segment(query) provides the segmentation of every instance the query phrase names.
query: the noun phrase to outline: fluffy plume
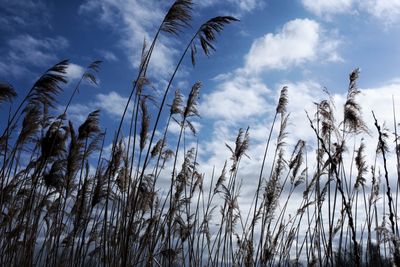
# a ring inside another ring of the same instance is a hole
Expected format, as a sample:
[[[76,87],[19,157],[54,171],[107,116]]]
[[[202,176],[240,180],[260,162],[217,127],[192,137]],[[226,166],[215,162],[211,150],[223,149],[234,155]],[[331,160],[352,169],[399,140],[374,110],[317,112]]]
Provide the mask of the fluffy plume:
[[[249,144],[249,129],[248,127],[245,133],[242,128],[240,128],[235,142],[235,149],[233,149],[227,144],[226,143],[226,147],[230,150],[232,154],[231,158],[233,162],[232,166],[230,171],[232,172],[236,170],[237,164],[240,159],[243,155],[247,155],[244,153],[247,151]]]
[[[69,122],[70,143],[69,145],[67,157],[66,168],[66,188],[67,194],[68,194],[73,185],[74,179],[73,179],[80,165],[79,164],[81,160],[82,156],[80,153],[80,143],[78,142],[77,137],[75,131],[71,122]]]
[[[282,114],[286,112],[286,108],[288,101],[288,88],[289,87],[285,86],[281,89],[280,96],[276,110],[276,112]]]
[[[280,177],[284,168],[283,159],[283,151],[281,148],[278,153],[278,157],[274,171],[274,172],[271,178],[267,181],[264,194],[264,206],[265,214],[268,220],[270,220],[273,218],[275,209],[278,203],[278,199],[279,193],[281,189],[281,186],[279,182]]]
[[[99,121],[99,116],[100,110],[96,110],[92,112],[88,115],[88,116],[84,123],[79,127],[78,132],[79,132],[78,139],[82,140],[86,138],[88,138],[94,134],[100,132]]]
[[[199,116],[199,114],[197,108],[197,102],[199,94],[199,91],[201,87],[201,82],[198,81],[193,85],[188,97],[187,101],[186,106],[183,113],[184,118],[187,118],[191,116]]]
[[[366,180],[364,176],[368,170],[367,165],[365,159],[364,150],[365,152],[365,145],[362,141],[357,151],[357,154],[355,158],[355,161],[358,172],[356,180],[354,187],[357,188],[360,186],[364,185]]]
[[[182,111],[183,97],[179,89],[178,88],[175,92],[174,98],[170,109],[170,113],[171,115],[176,114],[182,114]]]
[[[299,140],[296,145],[293,151],[291,159],[289,163],[289,168],[292,172],[291,183],[293,184],[296,180],[296,178],[299,172],[300,168],[303,163],[305,148],[305,141],[301,140]]]
[[[214,193],[217,193],[219,189],[220,186],[225,182],[226,178],[226,171],[227,161],[225,161],[224,166],[221,172],[221,174],[218,179],[214,189]]]
[[[161,139],[157,141],[156,145],[154,145],[153,149],[151,151],[151,157],[155,157],[155,156],[159,155],[159,154],[163,149],[165,145],[165,140],[163,139]]]
[[[278,147],[281,147],[286,145],[286,144],[284,140],[287,136],[288,134],[286,130],[289,116],[289,114],[287,115],[282,117],[281,122],[280,128],[278,136],[278,140],[277,141]]]
[[[98,81],[95,75],[95,74],[99,72],[102,61],[98,60],[95,60],[88,66],[84,74],[83,75],[84,79],[88,81],[94,85],[98,85]]]
[[[95,184],[91,201],[91,206],[92,208],[96,206],[102,199],[105,195],[104,188],[105,178],[104,180],[104,175],[100,173],[99,172],[95,178],[96,181]]]
[[[67,82],[65,75],[69,64],[67,60],[63,60],[55,65],[49,69],[36,81],[27,97],[28,99],[28,106],[32,105],[36,105],[40,103],[53,107],[55,102],[55,96],[62,91],[60,85]]]
[[[145,100],[147,99],[145,98],[141,100],[141,104],[142,118],[140,136],[140,149],[141,151],[144,149],[148,135],[150,123],[150,116],[148,112],[147,106]]]
[[[185,123],[189,128],[194,135],[196,135],[196,130],[192,123],[188,120],[189,117],[196,116],[200,116],[198,112],[197,107],[198,103],[197,103],[199,92],[201,86],[201,82],[196,82],[192,87],[192,88],[189,94],[185,108],[183,109],[182,118],[182,123]]]
[[[214,47],[213,43],[216,39],[216,34],[221,32],[226,24],[231,24],[229,23],[236,21],[240,21],[234,17],[228,16],[219,16],[213,18],[209,20],[205,23],[201,25],[195,37],[199,40],[201,47],[205,55],[209,56],[211,51],[215,51],[215,47]],[[192,64],[195,65],[195,56],[197,53],[196,43],[195,45],[194,41],[191,45],[191,56]]]
[[[193,4],[191,0],[176,0],[169,10],[164,18],[163,22],[161,26],[161,30],[175,35],[179,34],[181,28],[190,26],[191,14]]]
[[[56,188],[58,191],[62,187],[64,183],[63,178],[64,178],[64,174],[63,169],[64,171],[65,161],[63,160],[58,160],[53,163],[51,168],[49,172],[43,176],[44,180],[46,186]]]
[[[0,103],[3,102],[7,101],[11,101],[12,99],[13,98],[17,96],[17,94],[12,86],[8,84],[4,83],[0,83]]]
[[[51,124],[44,137],[41,141],[41,146],[42,156],[45,158],[58,156],[63,155],[61,154],[65,152],[65,142],[67,138],[68,127],[61,125],[62,121],[57,120]]]
[[[40,126],[40,122],[42,114],[38,106],[33,106],[26,109],[24,119],[22,123],[22,127],[17,143],[20,144],[24,143],[25,141],[29,141],[30,138],[38,131]]]
[[[367,131],[367,128],[361,116],[361,108],[357,102],[356,103],[355,98],[360,92],[357,86],[357,80],[359,76],[359,68],[353,70],[349,77],[349,87],[348,91],[347,98],[344,108],[344,123],[348,130],[350,132]]]
[[[332,105],[331,107],[331,102],[327,100],[322,100],[321,102],[317,104],[318,113],[321,124],[321,135],[326,139],[328,139],[330,134],[335,128],[334,124],[335,120],[333,114]]]

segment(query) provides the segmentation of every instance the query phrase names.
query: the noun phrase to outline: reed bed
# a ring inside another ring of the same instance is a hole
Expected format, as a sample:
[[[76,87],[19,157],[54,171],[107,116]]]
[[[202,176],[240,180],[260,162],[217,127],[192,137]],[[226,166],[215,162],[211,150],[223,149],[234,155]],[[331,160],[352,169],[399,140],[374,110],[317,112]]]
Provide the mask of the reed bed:
[[[0,83],[0,106],[10,101],[12,106],[6,120],[1,124],[0,149],[1,168],[0,223],[0,266],[301,266],[342,266],[346,264],[357,266],[375,266],[400,265],[399,233],[397,211],[398,207],[400,147],[398,141],[396,116],[393,109],[394,134],[390,132],[375,118],[375,125],[365,125],[357,98],[360,92],[357,87],[358,69],[350,73],[347,98],[340,119],[334,116],[334,104],[330,97],[317,103],[312,114],[306,114],[315,137],[313,145],[300,140],[292,147],[285,144],[290,119],[287,108],[290,103],[290,88],[283,87],[276,107],[271,126],[265,137],[264,155],[256,176],[247,178],[255,183],[251,206],[241,207],[241,163],[250,145],[251,129],[239,129],[235,140],[227,140],[227,148],[231,154],[223,166],[215,166],[211,176],[203,173],[199,164],[198,147],[188,147],[186,137],[197,133],[192,119],[199,116],[198,101],[202,84],[198,81],[186,90],[172,90],[174,79],[186,56],[195,65],[198,51],[210,56],[214,49],[217,36],[227,25],[237,21],[234,17],[222,16],[212,18],[200,26],[188,41],[160,98],[155,97],[149,89],[152,82],[147,72],[158,37],[168,33],[180,39],[182,31],[190,31],[193,3],[189,0],[176,0],[167,12],[150,45],[143,44],[141,62],[117,129],[105,131],[98,122],[102,112],[95,109],[80,126],[74,125],[68,118],[68,109],[78,93],[82,82],[97,84],[97,76],[101,66],[100,60],[90,63],[74,88],[61,114],[57,114],[56,101],[67,81],[66,72],[69,62],[64,60],[51,67],[40,76],[19,103],[13,103],[16,93],[10,84]],[[374,131],[378,137],[374,143],[365,143],[362,138]],[[179,126],[179,136],[172,138],[168,130],[172,123]],[[374,147],[373,162],[367,162],[365,152],[367,147]],[[398,165],[390,167],[387,158],[393,149]],[[106,149],[106,134],[113,137],[111,149]],[[397,182],[392,184],[390,177],[397,174]],[[293,213],[293,198],[296,206]]]

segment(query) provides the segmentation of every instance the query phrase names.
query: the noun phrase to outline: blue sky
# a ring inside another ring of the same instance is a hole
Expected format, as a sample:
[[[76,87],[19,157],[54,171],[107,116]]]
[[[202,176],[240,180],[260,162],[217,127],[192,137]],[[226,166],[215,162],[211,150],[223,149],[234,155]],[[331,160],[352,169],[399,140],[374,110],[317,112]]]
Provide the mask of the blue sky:
[[[179,39],[164,34],[157,45],[150,66],[149,76],[154,88],[153,94],[159,96],[181,53],[190,36],[201,23],[215,15],[234,15],[242,21],[228,26],[218,38],[217,51],[209,57],[200,56],[194,69],[188,57],[172,87],[187,93],[191,85],[198,80],[203,82],[200,98],[200,113],[202,117],[195,122],[199,135],[201,161],[205,171],[210,171],[214,165],[221,169],[229,154],[224,142],[233,141],[238,129],[250,126],[251,146],[249,153],[252,160],[243,163],[243,175],[247,175],[258,169],[268,129],[280,88],[287,84],[289,88],[289,105],[294,133],[288,143],[294,144],[298,138],[311,141],[313,137],[303,110],[313,111],[313,103],[325,97],[322,88],[326,87],[331,91],[338,107],[343,104],[347,90],[348,74],[356,67],[362,68],[359,85],[362,90],[360,99],[367,122],[372,129],[371,109],[375,109],[379,119],[391,123],[393,114],[387,104],[391,102],[392,94],[399,102],[400,77],[400,0],[226,0],[203,0],[196,3],[193,14],[193,26],[183,33]],[[171,1],[141,0],[88,0],[82,1],[0,0],[0,80],[13,84],[20,96],[27,92],[35,79],[49,67],[63,59],[70,59],[72,64],[69,71],[70,82],[59,100],[60,107],[64,104],[83,68],[95,59],[104,60],[99,75],[100,86],[83,85],[69,112],[69,118],[76,123],[83,121],[87,114],[97,108],[102,108],[101,124],[112,133],[118,121],[136,73],[141,48],[144,39],[150,42]],[[172,127],[169,133],[173,136],[177,129]],[[3,104],[1,113],[9,108]],[[197,139],[192,137],[188,141],[194,143]]]
[[[298,139],[305,140],[309,154],[308,162],[310,174],[315,170],[315,137],[304,112],[315,113],[315,103],[327,97],[322,88],[328,88],[336,105],[335,115],[339,122],[343,116],[343,108],[346,98],[349,73],[356,67],[362,68],[358,85],[362,93],[357,98],[370,133],[363,136],[366,145],[368,166],[373,162],[377,140],[371,110],[375,111],[380,124],[384,123],[393,132],[392,96],[395,100],[396,116],[400,119],[400,0],[193,0],[194,6],[192,28],[187,29],[177,38],[167,34],[162,35],[155,48],[148,73],[152,87],[145,89],[159,99],[182,51],[193,33],[201,23],[216,15],[233,15],[241,21],[227,26],[218,38],[215,51],[209,58],[199,54],[196,67],[191,66],[190,57],[186,58],[172,86],[173,91],[179,87],[186,96],[193,83],[199,80],[204,84],[200,92],[199,109],[201,117],[192,121],[198,131],[198,136],[186,135],[186,149],[198,145],[200,173],[205,173],[205,185],[209,184],[213,167],[218,175],[231,155],[225,144],[233,144],[239,128],[250,128],[250,145],[247,155],[241,162],[238,179],[243,180],[239,202],[243,211],[248,211],[254,194],[267,138],[281,87],[288,86],[290,116],[288,129],[286,157],[289,156]],[[0,82],[8,82],[16,88],[19,96],[11,107],[15,108],[42,72],[63,59],[69,59],[71,63],[68,74],[69,81],[58,101],[58,110],[62,109],[86,66],[93,60],[102,60],[98,86],[83,84],[68,113],[68,118],[77,126],[95,109],[101,108],[101,127],[108,130],[106,145],[108,149],[137,72],[143,40],[151,41],[172,0],[0,0]],[[391,150],[388,156],[388,163],[392,184],[396,178],[396,159],[391,138]],[[167,166],[163,177],[157,182],[162,191],[170,181],[171,166]],[[288,211],[295,213],[302,198],[301,191],[290,200]],[[180,128],[174,123],[169,130],[168,140],[172,148]],[[4,127],[9,108],[6,103],[0,106],[0,130]],[[348,170],[353,144],[349,142],[344,169]],[[354,147],[359,147],[362,136],[353,139]],[[269,173],[272,160],[267,160],[265,173]],[[153,123],[156,115],[153,106],[151,117]],[[273,148],[267,158],[272,159]],[[128,124],[124,124],[125,136]],[[274,131],[273,144],[277,135]]]
[[[378,0],[345,0],[335,1],[323,0],[315,1],[305,0],[277,1],[233,0],[225,1],[207,0],[196,4],[194,15],[193,29],[206,19],[216,15],[234,15],[242,21],[227,28],[219,39],[216,53],[211,57],[198,59],[198,66],[194,69],[187,63],[176,83],[200,80],[204,83],[202,94],[211,94],[221,83],[217,78],[240,69],[258,73],[254,76],[270,89],[285,81],[311,80],[336,92],[346,91],[346,75],[355,67],[362,67],[361,87],[378,87],[397,77],[400,61],[399,35],[400,1]],[[125,97],[134,78],[143,39],[151,40],[157,26],[171,1],[113,1],[109,0],[91,1],[61,1],[1,0],[0,49],[0,79],[14,85],[22,96],[34,79],[49,66],[62,59],[68,58],[75,64],[71,74],[72,79],[78,77],[80,69],[94,59],[100,59],[104,61],[99,78],[102,84],[97,88],[82,89],[78,103],[96,102],[96,95],[116,93],[121,97]],[[184,34],[181,41],[164,36],[157,50],[152,66],[158,83],[169,75],[188,34]],[[256,58],[261,61],[253,64]]]

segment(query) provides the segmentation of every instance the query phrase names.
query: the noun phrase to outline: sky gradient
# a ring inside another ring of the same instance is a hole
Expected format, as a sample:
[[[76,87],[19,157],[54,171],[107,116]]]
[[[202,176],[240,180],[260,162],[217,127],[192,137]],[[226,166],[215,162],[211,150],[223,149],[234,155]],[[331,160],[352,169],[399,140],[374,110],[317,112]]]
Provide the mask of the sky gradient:
[[[287,141],[289,146],[295,144],[299,138],[305,140],[310,151],[314,148],[315,138],[306,118],[305,110],[312,114],[316,111],[314,103],[327,97],[323,89],[329,90],[336,104],[338,117],[340,118],[347,91],[349,73],[356,67],[361,67],[359,86],[362,92],[359,98],[367,126],[371,128],[370,140],[374,140],[373,118],[370,111],[374,109],[380,121],[392,125],[392,96],[394,97],[396,110],[400,110],[400,7],[400,0],[230,0],[225,1],[208,0],[195,3],[193,15],[193,26],[181,34],[179,39],[163,33],[156,47],[149,70],[152,94],[159,97],[180,55],[191,35],[202,22],[217,15],[233,15],[241,21],[228,26],[218,38],[215,52],[209,57],[199,56],[195,68],[191,66],[190,57],[186,58],[173,85],[173,89],[180,88],[186,95],[193,83],[199,80],[203,83],[200,95],[200,118],[193,122],[199,133],[196,137],[188,135],[188,147],[199,141],[200,164],[205,173],[210,174],[214,165],[219,171],[231,154],[224,144],[233,142],[238,129],[250,127],[251,146],[248,153],[249,159],[243,161],[241,174],[243,179],[258,172],[266,139],[280,90],[284,85],[289,87],[290,134]],[[69,59],[71,63],[68,74],[70,81],[59,101],[59,109],[65,104],[70,92],[81,75],[85,66],[95,59],[103,60],[98,86],[84,84],[69,111],[69,118],[76,124],[82,122],[90,111],[101,108],[101,126],[113,132],[121,115],[135,77],[144,39],[150,43],[171,1],[141,0],[34,1],[30,0],[0,0],[0,80],[14,85],[20,97],[24,95],[38,76],[52,65],[63,59]],[[171,139],[180,130],[177,125],[170,128]],[[245,192],[256,185],[251,183],[243,188]],[[3,105],[1,120],[9,107]],[[109,144],[113,134],[108,134]]]

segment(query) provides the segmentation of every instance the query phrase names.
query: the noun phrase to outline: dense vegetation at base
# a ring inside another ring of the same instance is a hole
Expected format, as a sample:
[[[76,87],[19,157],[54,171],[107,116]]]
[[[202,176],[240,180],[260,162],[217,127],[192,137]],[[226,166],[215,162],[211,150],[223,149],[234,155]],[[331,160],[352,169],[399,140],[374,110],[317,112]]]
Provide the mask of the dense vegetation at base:
[[[366,125],[362,119],[360,106],[357,102],[359,70],[354,70],[349,76],[348,93],[341,119],[334,118],[334,104],[330,98],[316,103],[315,115],[308,115],[310,129],[315,133],[315,148],[310,152],[305,141],[299,140],[293,148],[285,145],[289,117],[286,111],[290,101],[287,87],[282,88],[269,131],[265,135],[265,153],[256,176],[245,178],[255,183],[250,209],[241,210],[241,191],[240,164],[248,149],[251,131],[239,129],[236,140],[227,140],[231,156],[224,166],[215,166],[213,174],[206,176],[198,163],[198,147],[187,147],[185,136],[197,133],[191,119],[200,115],[197,108],[201,85],[198,81],[186,92],[171,89],[175,77],[185,57],[190,57],[194,66],[198,50],[209,56],[214,49],[215,38],[227,25],[238,20],[228,16],[215,17],[201,25],[187,44],[160,98],[153,97],[147,88],[152,82],[147,71],[159,34],[171,34],[179,38],[191,23],[192,1],[176,0],[167,12],[150,45],[143,44],[141,63],[118,128],[106,132],[114,137],[109,150],[105,143],[106,133],[99,124],[100,110],[92,111],[81,125],[75,125],[68,119],[68,110],[78,93],[82,82],[96,83],[101,61],[94,61],[88,66],[59,114],[56,101],[67,81],[66,72],[69,61],[59,62],[41,75],[18,104],[12,101],[17,96],[14,88],[5,82],[0,85],[0,107],[5,113],[8,101],[12,106],[6,120],[2,120],[0,138],[0,266],[148,266],[269,266],[296,265],[342,266],[346,264],[358,266],[380,266],[400,263],[397,216],[399,184],[390,185],[387,158],[393,145],[398,163],[400,150],[394,116],[395,133],[390,133],[375,119],[375,125]],[[378,134],[377,142],[365,144],[360,137],[374,131]],[[372,146],[376,153],[374,162],[367,162],[365,156],[366,145]],[[180,129],[178,137],[169,138],[168,127],[176,122]],[[289,214],[288,207],[295,194],[298,202],[297,213]],[[168,188],[160,188],[160,182],[168,181]],[[167,104],[170,94],[173,101]]]

